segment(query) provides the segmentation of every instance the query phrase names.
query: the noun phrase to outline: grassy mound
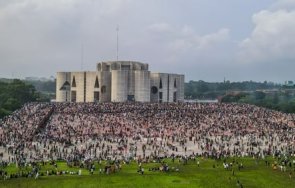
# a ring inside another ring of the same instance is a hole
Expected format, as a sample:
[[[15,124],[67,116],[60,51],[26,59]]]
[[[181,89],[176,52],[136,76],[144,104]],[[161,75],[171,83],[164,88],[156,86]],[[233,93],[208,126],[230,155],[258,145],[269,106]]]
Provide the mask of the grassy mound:
[[[264,160],[260,160],[249,158],[236,158],[227,159],[227,163],[231,163],[235,160],[231,169],[224,169],[223,160],[217,160],[199,158],[195,160],[190,160],[185,165],[177,160],[173,162],[169,158],[162,161],[169,165],[169,171],[165,172],[151,169],[160,167],[162,163],[143,163],[144,172],[143,175],[138,172],[138,165],[135,161],[129,164],[122,164],[122,169],[116,172],[108,174],[100,173],[100,169],[104,170],[105,162],[101,164],[95,163],[95,168],[93,176],[88,169],[83,168],[81,176],[77,175],[80,167],[70,167],[64,162],[57,162],[57,168],[50,164],[40,165],[40,176],[36,179],[33,177],[26,177],[10,178],[6,180],[0,180],[0,187],[27,187],[31,188],[48,187],[67,187],[71,188],[76,187],[108,187],[112,188],[140,187],[216,187],[255,187],[259,188],[266,187],[274,187],[279,188],[294,187],[295,183],[295,173],[293,164],[286,166],[286,171],[281,171],[279,167],[274,171],[272,165],[279,160],[268,158],[267,160],[271,165],[267,165]],[[9,173],[7,175],[21,173],[31,172],[31,167],[17,168],[13,163],[3,169]],[[238,168],[237,162],[244,165],[242,169]],[[47,176],[47,171],[51,173]],[[60,171],[60,175],[55,174]],[[68,173],[73,172],[73,174]]]

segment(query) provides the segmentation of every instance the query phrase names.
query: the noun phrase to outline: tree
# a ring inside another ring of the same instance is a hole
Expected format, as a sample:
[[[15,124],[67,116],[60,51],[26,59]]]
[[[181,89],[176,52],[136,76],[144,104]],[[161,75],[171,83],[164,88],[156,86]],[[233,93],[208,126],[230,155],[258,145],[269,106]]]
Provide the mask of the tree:
[[[0,118],[1,118],[15,110],[19,108],[25,103],[29,102],[36,101],[38,94],[35,90],[35,87],[20,80],[16,79],[9,82],[0,82]]]
[[[256,100],[263,100],[265,98],[266,94],[265,93],[260,91],[256,91],[254,94]]]

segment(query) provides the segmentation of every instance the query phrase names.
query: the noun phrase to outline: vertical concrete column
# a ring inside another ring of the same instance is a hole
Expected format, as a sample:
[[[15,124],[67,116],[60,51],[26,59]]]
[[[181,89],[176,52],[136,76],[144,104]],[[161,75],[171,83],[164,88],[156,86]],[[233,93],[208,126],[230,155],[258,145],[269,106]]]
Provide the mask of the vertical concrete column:
[[[178,100],[180,101],[184,101],[184,86],[185,82],[184,84],[185,80],[185,76],[183,75],[179,75],[179,83],[178,94],[179,92]]]
[[[136,70],[135,73],[135,101],[144,102],[150,102],[150,72],[148,71],[144,71]]]
[[[69,72],[57,72],[56,83],[56,102],[70,102],[70,97],[71,77],[71,73]]]
[[[112,75],[110,71],[101,71],[100,74],[101,75],[100,82],[101,82],[100,85],[100,101],[103,102],[109,102],[111,101],[112,85]]]
[[[123,102],[127,101],[128,87],[128,71],[126,70],[113,70],[112,73],[112,81],[111,99],[112,102]]]

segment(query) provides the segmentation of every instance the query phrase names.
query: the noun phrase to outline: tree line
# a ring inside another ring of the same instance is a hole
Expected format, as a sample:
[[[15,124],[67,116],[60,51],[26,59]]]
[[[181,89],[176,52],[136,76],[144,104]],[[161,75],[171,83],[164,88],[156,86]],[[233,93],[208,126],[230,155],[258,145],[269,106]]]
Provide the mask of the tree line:
[[[36,90],[34,86],[18,79],[15,79],[11,80],[1,80],[0,83],[0,119],[5,116],[8,115],[14,111],[19,108],[24,104],[28,102],[41,101],[49,101],[49,99],[43,96],[43,94]]]
[[[21,107],[24,104],[28,102],[40,101],[44,102],[48,102],[54,96],[50,96],[47,92],[46,94],[46,89],[52,90],[52,86],[53,84],[50,82],[35,82],[39,84],[39,88],[30,83],[26,81],[24,81],[17,79],[0,79],[0,119],[10,114],[14,111]],[[44,89],[43,91],[40,89]],[[55,82],[54,84],[55,87]]]
[[[199,81],[191,81],[185,84],[185,99],[219,99],[220,102],[240,103],[253,104],[258,106],[272,109],[288,113],[295,113],[295,90],[294,86],[290,87],[284,86],[270,82],[255,82],[251,81],[237,82],[231,82],[227,81],[223,82],[206,82],[201,80]]]
[[[270,82],[264,81],[266,82],[255,82],[251,81],[235,82],[226,81],[222,82],[207,82],[200,80],[198,81],[190,81],[187,83],[185,83],[185,98],[188,99],[215,99],[221,96],[223,96],[230,92],[235,91],[252,91],[268,89],[277,89],[281,87],[280,85]]]
[[[261,91],[257,91],[250,93],[246,93],[228,94],[224,96],[221,98],[221,102],[229,102],[253,104],[258,106],[272,109],[280,111],[287,113],[295,113],[295,100],[294,91],[290,90],[278,90],[278,91],[270,93],[266,93]]]

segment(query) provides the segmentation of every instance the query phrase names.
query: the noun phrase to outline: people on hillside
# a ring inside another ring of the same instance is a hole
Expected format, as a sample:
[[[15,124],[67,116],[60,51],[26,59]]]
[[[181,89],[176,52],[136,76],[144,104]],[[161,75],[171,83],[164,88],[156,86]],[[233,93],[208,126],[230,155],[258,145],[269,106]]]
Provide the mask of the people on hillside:
[[[209,104],[193,103],[28,103],[11,115],[4,118],[0,123],[0,151],[3,161],[14,162],[23,166],[25,162],[55,159],[61,159],[70,162],[82,160],[96,159],[100,160],[117,159],[128,161],[132,158],[138,160],[157,160],[157,158],[170,156],[181,157],[183,162],[192,156],[209,156],[219,160],[222,156],[257,156],[262,157],[268,155],[294,154],[295,150],[294,142],[295,138],[295,115],[283,113],[246,104],[233,104],[213,103]]]

